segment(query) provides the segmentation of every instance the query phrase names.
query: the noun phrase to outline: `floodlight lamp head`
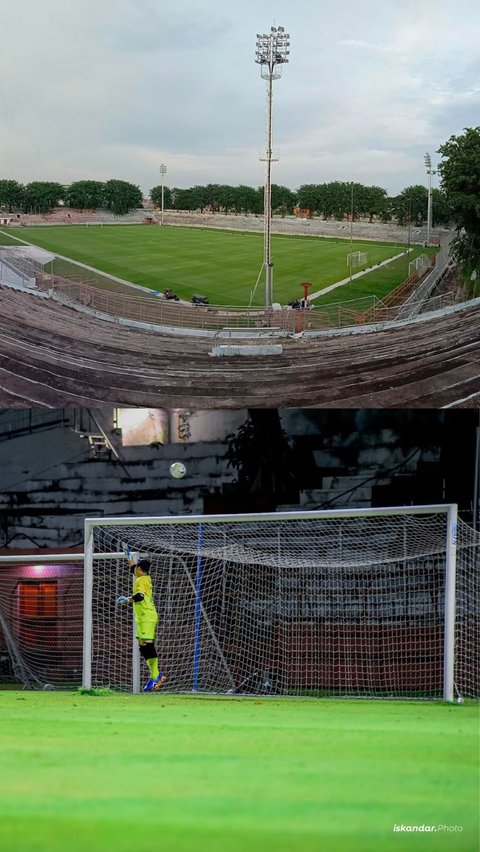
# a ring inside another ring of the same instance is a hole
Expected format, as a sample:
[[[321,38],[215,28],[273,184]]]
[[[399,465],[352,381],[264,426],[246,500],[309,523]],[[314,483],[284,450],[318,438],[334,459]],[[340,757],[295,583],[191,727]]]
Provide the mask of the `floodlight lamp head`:
[[[428,153],[426,153],[424,159],[425,165],[427,169],[431,169],[431,155]]]
[[[289,49],[289,34],[285,32],[284,27],[272,27],[270,34],[257,34],[256,53],[255,62],[261,65],[261,74],[262,78],[267,80],[278,79],[281,75],[281,69],[277,67],[288,62]]]

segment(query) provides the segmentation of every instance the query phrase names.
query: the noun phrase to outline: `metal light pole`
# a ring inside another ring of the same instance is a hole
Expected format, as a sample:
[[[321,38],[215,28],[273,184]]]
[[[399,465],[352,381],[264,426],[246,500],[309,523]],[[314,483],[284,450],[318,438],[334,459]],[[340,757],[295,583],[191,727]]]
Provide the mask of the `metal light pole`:
[[[408,240],[407,247],[408,253],[410,252],[411,240],[411,232],[412,204],[411,195],[409,195],[408,198]]]
[[[436,171],[432,170],[431,165],[431,157],[429,153],[426,153],[424,159],[425,164],[427,171],[428,180],[427,215],[427,229],[426,246],[428,247],[430,243],[430,233],[432,225],[432,174],[436,174]]]
[[[164,206],[164,177],[167,172],[167,168],[165,164],[162,163],[159,168],[159,170],[161,177],[161,226],[163,226]]]
[[[271,169],[273,160],[272,149],[272,81],[281,77],[281,66],[288,62],[290,37],[283,27],[271,27],[271,34],[257,34],[255,62],[261,65],[261,78],[267,81],[267,116],[264,197],[264,259],[263,264],[265,271],[265,306],[268,310],[272,305],[273,275],[273,264],[271,260]]]
[[[351,185],[351,208],[350,231],[350,286],[352,283],[352,271],[353,249],[353,225],[354,203],[354,185],[352,180]]]

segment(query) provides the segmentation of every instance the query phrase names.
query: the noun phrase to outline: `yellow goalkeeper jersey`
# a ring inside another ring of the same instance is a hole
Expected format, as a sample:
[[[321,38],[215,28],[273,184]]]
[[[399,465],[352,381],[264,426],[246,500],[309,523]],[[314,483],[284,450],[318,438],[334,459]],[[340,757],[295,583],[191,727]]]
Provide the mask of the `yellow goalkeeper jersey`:
[[[156,621],[158,617],[152,596],[152,583],[151,578],[147,575],[143,575],[135,579],[133,586],[133,594],[142,593],[144,596],[143,600],[138,602],[133,602],[136,621],[140,623],[144,621]]]

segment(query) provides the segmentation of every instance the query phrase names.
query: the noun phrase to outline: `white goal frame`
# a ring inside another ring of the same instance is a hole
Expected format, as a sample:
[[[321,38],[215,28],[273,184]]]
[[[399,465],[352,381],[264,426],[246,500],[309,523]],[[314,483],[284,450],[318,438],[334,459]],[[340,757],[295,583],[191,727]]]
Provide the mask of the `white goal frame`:
[[[409,261],[408,277],[412,277],[413,275],[417,275],[417,277],[420,277],[426,273],[430,269],[431,265],[431,261],[430,257],[426,254],[421,254],[416,258],[410,262]]]
[[[454,699],[455,600],[456,594],[456,549],[458,508],[456,504],[431,504],[422,506],[389,507],[354,509],[299,511],[271,513],[219,515],[191,515],[151,517],[135,517],[130,516],[106,518],[89,518],[85,519],[83,654],[83,686],[88,689],[92,687],[92,654],[93,624],[92,617],[94,538],[93,534],[95,526],[143,525],[206,524],[254,522],[326,519],[344,519],[350,517],[419,515],[442,514],[446,516],[445,567],[445,587],[443,681],[443,700],[451,703]],[[132,691],[139,692],[138,661],[132,672]],[[95,554],[96,559],[118,559],[123,557],[122,552]],[[134,661],[139,658],[134,652],[135,644],[132,636],[132,652]],[[197,598],[197,609],[202,603]]]
[[[361,251],[356,251],[347,254],[347,267],[353,267],[357,268],[362,265],[368,263],[368,253]]]

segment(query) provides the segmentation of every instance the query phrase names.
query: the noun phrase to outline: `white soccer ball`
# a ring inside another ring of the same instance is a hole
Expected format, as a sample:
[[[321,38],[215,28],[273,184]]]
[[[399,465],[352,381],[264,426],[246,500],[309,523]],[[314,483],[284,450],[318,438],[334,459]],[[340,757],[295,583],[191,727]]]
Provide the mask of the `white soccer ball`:
[[[173,462],[170,466],[170,473],[173,478],[179,479],[184,477],[186,473],[186,469],[185,465],[181,462]]]
[[[460,704],[464,703],[464,700],[462,696],[458,696],[457,699],[457,703]]]

